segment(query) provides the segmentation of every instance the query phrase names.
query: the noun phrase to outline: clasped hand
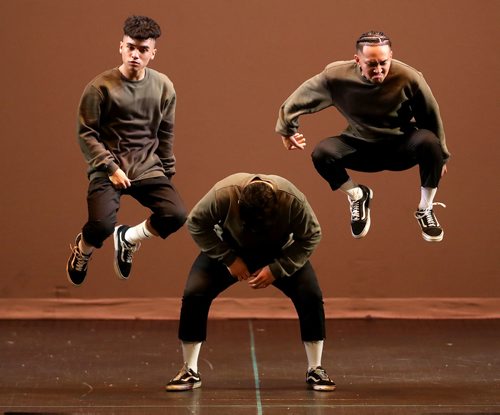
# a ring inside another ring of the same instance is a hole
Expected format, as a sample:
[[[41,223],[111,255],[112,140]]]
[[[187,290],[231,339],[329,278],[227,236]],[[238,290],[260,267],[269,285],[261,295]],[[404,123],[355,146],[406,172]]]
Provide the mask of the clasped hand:
[[[264,267],[251,273],[248,269],[245,263],[241,258],[237,257],[235,261],[228,267],[228,269],[232,276],[238,279],[238,281],[246,280],[251,288],[256,289],[265,288],[274,282],[275,279],[268,265]]]

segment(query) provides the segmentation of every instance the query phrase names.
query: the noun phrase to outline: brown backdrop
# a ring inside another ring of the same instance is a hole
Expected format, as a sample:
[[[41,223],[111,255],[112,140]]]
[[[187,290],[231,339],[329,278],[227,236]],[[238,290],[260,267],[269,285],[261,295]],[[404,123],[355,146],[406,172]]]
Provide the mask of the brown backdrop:
[[[174,82],[178,96],[176,135],[177,174],[175,181],[189,209],[218,179],[237,171],[275,173],[290,179],[307,195],[323,226],[324,238],[313,258],[326,298],[500,298],[498,196],[498,54],[494,48],[498,40],[499,1],[493,0],[470,1],[460,0],[382,1],[318,0],[301,1],[283,0],[156,0],[133,1],[71,0],[21,0],[1,3],[2,93],[0,123],[2,139],[1,202],[0,299],[65,298],[75,299],[179,297],[196,248],[185,228],[165,241],[147,241],[136,256],[130,282],[120,282],[113,273],[111,239],[92,259],[87,283],[78,289],[68,285],[64,266],[70,251],[68,246],[86,219],[86,169],[75,138],[76,109],[83,86],[101,71],[120,64],[118,49],[123,19],[130,14],[148,14],[160,23],[164,33],[158,44],[158,54],[151,66],[167,74]],[[343,194],[331,192],[314,170],[309,155],[314,143],[343,129],[345,121],[332,109],[302,119],[302,131],[309,139],[309,149],[304,152],[286,152],[273,130],[279,105],[301,82],[322,70],[329,61],[352,58],[354,40],[361,32],[372,29],[383,30],[393,38],[395,56],[423,72],[440,104],[452,158],[437,198],[449,206],[436,212],[447,233],[441,244],[423,242],[412,215],[420,195],[417,169],[401,173],[353,174],[354,178],[375,189],[371,232],[363,241],[350,237],[347,203]],[[126,199],[120,214],[121,222],[134,224],[144,219],[147,212],[134,201]],[[228,291],[230,297],[282,297],[276,290],[253,292],[242,284]]]

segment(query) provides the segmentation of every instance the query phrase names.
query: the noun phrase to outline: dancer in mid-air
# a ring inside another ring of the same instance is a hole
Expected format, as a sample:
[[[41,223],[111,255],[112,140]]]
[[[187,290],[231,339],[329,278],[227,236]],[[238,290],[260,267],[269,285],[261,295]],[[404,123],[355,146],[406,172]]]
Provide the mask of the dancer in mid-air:
[[[67,274],[71,283],[78,285],[83,283],[87,274],[88,263],[95,248],[102,247],[104,240],[113,234],[115,250],[115,271],[120,278],[127,279],[130,275],[133,255],[142,240],[156,236],[165,238],[183,226],[188,212],[171,180],[175,172],[175,160],[173,149],[176,96],[173,85],[167,76],[147,67],[156,54],[156,40],[161,34],[160,27],[153,19],[143,16],[130,16],[124,23],[124,32],[119,48],[123,64],[99,75],[87,85],[81,98],[78,117],[78,136],[80,146],[88,166],[89,187],[87,196],[88,220],[76,238],[67,266]],[[149,218],[136,226],[116,225],[122,195],[129,195],[153,212]]]
[[[356,183],[345,170],[349,169],[364,172],[376,172],[384,170],[401,171],[418,165],[420,170],[420,200],[414,215],[420,227],[423,238],[427,241],[442,241],[444,232],[435,215],[433,206],[437,204],[434,199],[441,177],[447,171],[446,162],[450,155],[446,146],[444,130],[437,103],[429,87],[421,73],[402,62],[393,59],[391,40],[382,32],[370,31],[361,35],[356,42],[356,53],[353,60],[333,62],[326,67],[324,71],[304,82],[281,106],[275,132],[280,134],[286,148],[290,150],[304,149],[306,144],[305,136],[298,132],[300,116],[320,111],[333,105],[346,119],[349,125],[340,135],[324,139],[313,150],[312,157],[315,168],[334,190],[340,189],[349,197],[352,235],[356,238],[365,237],[370,227],[370,204],[374,191],[366,185]]]

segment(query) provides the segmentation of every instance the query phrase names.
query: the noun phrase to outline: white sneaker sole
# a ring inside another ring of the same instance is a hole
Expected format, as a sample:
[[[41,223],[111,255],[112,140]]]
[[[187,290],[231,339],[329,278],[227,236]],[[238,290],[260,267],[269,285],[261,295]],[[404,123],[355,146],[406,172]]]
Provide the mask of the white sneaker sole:
[[[167,385],[165,388],[166,391],[184,391],[199,388],[202,386],[202,382],[200,381],[193,384],[185,384]]]
[[[423,232],[422,231],[422,236],[425,241],[432,242],[439,242],[443,240],[444,236],[444,232],[443,230],[439,236],[437,236],[433,237],[428,235]]]

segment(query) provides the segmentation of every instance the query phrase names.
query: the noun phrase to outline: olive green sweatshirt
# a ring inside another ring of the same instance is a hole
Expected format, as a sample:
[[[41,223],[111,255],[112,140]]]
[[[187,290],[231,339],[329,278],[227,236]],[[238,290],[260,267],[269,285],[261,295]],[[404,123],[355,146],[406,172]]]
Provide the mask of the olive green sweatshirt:
[[[445,135],[438,105],[422,74],[413,68],[393,58],[389,73],[382,84],[374,84],[363,77],[355,60],[332,62],[320,73],[305,82],[284,102],[279,111],[279,116],[276,126],[276,132],[283,136],[290,136],[298,131],[300,115],[315,113],[333,105],[346,119],[349,124],[342,134],[359,140],[372,141],[394,139],[416,129],[427,129],[436,134],[440,141],[445,158],[450,157],[446,146]]]
[[[321,230],[317,219],[305,196],[288,180],[275,175],[236,173],[218,182],[193,208],[187,220],[187,227],[193,238],[202,251],[212,258],[220,260],[229,266],[242,253],[266,255],[270,252],[278,252],[274,260],[269,266],[272,273],[276,278],[292,275],[305,264],[321,239]],[[278,197],[278,210],[272,229],[264,234],[256,234],[245,230],[239,214],[238,202],[243,187],[256,178],[272,183]]]
[[[130,81],[121,74],[117,67],[99,75],[86,86],[80,101],[78,116],[78,137],[81,150],[88,165],[88,175],[90,180],[96,177],[113,174],[118,168],[122,169],[131,181],[164,175],[172,176],[175,172],[175,158],[173,151],[176,94],[172,83],[167,76],[147,67],[144,78],[138,81]]]

